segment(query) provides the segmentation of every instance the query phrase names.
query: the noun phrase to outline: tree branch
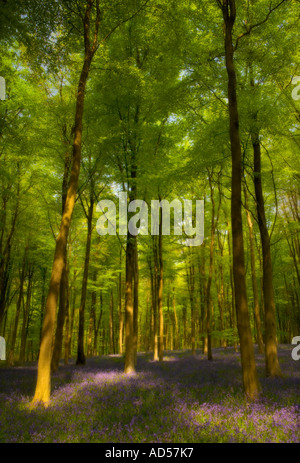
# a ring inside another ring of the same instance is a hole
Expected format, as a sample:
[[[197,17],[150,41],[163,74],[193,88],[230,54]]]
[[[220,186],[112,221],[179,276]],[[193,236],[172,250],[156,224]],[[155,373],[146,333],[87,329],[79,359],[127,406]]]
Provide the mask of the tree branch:
[[[260,26],[266,22],[269,18],[272,13],[273,12],[285,2],[289,0],[281,0],[277,5],[272,8],[269,9],[269,11],[266,16],[263,20],[253,25],[248,27],[246,25],[247,29],[246,32],[237,37],[236,42],[234,49],[235,50],[237,49],[239,40],[245,36],[250,34],[253,29]]]

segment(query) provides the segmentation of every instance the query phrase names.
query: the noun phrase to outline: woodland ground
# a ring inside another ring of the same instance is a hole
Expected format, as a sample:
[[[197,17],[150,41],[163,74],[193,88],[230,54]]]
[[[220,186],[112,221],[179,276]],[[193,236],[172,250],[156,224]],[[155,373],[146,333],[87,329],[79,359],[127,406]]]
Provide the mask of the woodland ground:
[[[165,443],[274,442],[300,443],[300,363],[291,358],[291,346],[282,344],[279,348],[280,362],[284,377],[279,379],[265,378],[264,356],[255,354],[264,397],[256,403],[247,403],[243,397],[241,377],[240,356],[233,348],[213,350],[213,361],[207,361],[205,356],[198,351],[194,358],[189,351],[176,351],[166,353],[163,363],[153,362],[150,354],[138,354],[137,374],[127,377],[123,372],[123,358],[119,356],[108,356],[89,359],[84,367],[76,367],[73,362],[66,366],[61,364],[59,369],[52,377],[52,402],[47,409],[40,407],[30,410],[27,405],[33,395],[36,381],[36,364],[27,364],[11,367],[0,365],[0,443],[7,443],[75,443],[79,442],[86,443]]]

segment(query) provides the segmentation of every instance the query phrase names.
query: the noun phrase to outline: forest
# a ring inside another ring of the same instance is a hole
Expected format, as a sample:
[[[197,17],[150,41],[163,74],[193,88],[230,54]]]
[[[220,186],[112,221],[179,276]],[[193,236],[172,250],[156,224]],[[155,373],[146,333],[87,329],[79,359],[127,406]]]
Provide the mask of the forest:
[[[300,347],[300,213],[300,0],[0,0],[0,338],[0,442],[196,442],[299,442],[300,404]]]

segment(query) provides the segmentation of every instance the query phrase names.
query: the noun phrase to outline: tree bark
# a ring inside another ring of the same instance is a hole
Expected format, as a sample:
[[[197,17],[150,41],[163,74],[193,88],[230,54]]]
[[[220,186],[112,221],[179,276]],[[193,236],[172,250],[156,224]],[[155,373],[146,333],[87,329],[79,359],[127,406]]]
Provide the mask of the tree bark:
[[[270,245],[270,240],[266,222],[264,203],[261,178],[261,151],[259,137],[259,133],[254,129],[251,134],[254,156],[254,182],[258,222],[260,233],[262,248],[263,270],[263,292],[265,319],[265,344],[266,376],[278,377],[282,376],[281,370],[279,365],[278,356],[276,334],[276,319],[274,294],[272,272],[272,265]]]
[[[158,260],[159,264],[158,285],[158,303],[159,325],[159,362],[163,361],[164,341],[164,328],[163,305],[163,266],[162,243],[162,208],[160,208],[159,236],[158,237]],[[161,198],[160,199],[161,202]]]
[[[31,299],[33,279],[33,273],[34,271],[32,266],[28,271],[28,281],[26,297],[26,304],[24,301],[23,306],[23,316],[21,334],[21,343],[19,356],[19,360],[20,364],[25,362],[26,344],[26,343],[28,328],[29,315]]]
[[[59,295],[59,307],[57,316],[57,320],[55,336],[52,358],[51,363],[51,370],[55,372],[58,368],[61,355],[63,340],[63,331],[65,319],[66,311],[66,298],[67,286],[68,282],[66,273],[67,263],[67,247],[65,251],[64,262],[64,266],[62,272],[62,276],[60,284]],[[68,184],[69,174],[71,159],[69,152],[67,151],[64,158],[64,171],[62,185],[62,213],[63,215],[65,204]],[[67,129],[64,125],[63,130],[64,135]]]
[[[196,351],[195,342],[195,269],[193,259],[193,251],[191,251],[190,256],[190,260],[189,265],[187,269],[187,280],[190,299],[191,311],[191,343],[192,355],[195,355]]]
[[[70,351],[69,353],[69,348],[70,326],[70,300],[69,279],[69,270],[68,265],[67,263],[65,275],[66,281],[65,285],[66,293],[65,314],[65,324],[64,345],[64,364],[67,365],[69,361]]]
[[[244,388],[246,396],[253,401],[258,398],[261,390],[257,374],[250,325],[246,289],[244,254],[243,231],[241,208],[241,190],[242,168],[242,158],[239,131],[239,120],[236,89],[236,74],[234,62],[234,54],[232,32],[236,17],[236,11],[235,0],[223,0],[222,8],[225,30],[225,61],[228,78],[228,101],[229,105],[230,137],[232,164],[231,195],[231,210],[233,257],[233,272],[236,312],[241,354],[242,374]]]
[[[126,374],[130,374],[135,372],[135,360],[134,329],[134,317],[133,294],[133,284],[134,262],[134,241],[130,234],[129,230],[127,235],[126,256],[126,281],[125,304],[125,365],[124,370]]]
[[[179,347],[179,333],[178,320],[176,308],[175,289],[174,287],[173,289],[173,307],[174,325],[174,345],[175,349],[178,349]]]
[[[94,0],[87,0],[85,14],[83,22],[85,52],[83,64],[79,81],[78,88],[75,115],[73,153],[72,165],[64,212],[62,216],[59,233],[57,238],[47,299],[43,326],[38,365],[38,370],[36,387],[34,396],[32,401],[32,405],[42,403],[46,406],[49,404],[51,391],[51,368],[52,346],[53,335],[59,289],[64,265],[64,258],[71,221],[75,203],[80,169],[82,137],[82,122],[83,118],[85,90],[91,64],[92,60],[97,48],[97,40],[100,18],[99,2],[96,0],[96,9],[97,9],[93,44],[90,43],[90,18]]]
[[[17,335],[21,306],[23,298],[23,292],[26,270],[27,249],[26,247],[24,254],[22,266],[22,270],[20,276],[20,285],[19,294],[16,307],[16,311],[14,323],[14,326],[11,339],[9,352],[8,357],[8,362],[9,366],[14,364],[15,354],[15,347]]]
[[[118,287],[119,307],[119,353],[122,354],[123,352],[123,336],[124,318],[124,314],[122,308],[122,274],[121,270],[122,266],[122,246],[120,246],[120,263],[119,282]]]
[[[102,291],[100,291],[100,312],[97,324],[97,326],[94,326],[94,342],[93,351],[93,355],[97,355],[98,351],[97,346],[98,336],[101,324],[102,319],[103,307],[103,300]],[[96,322],[96,319],[95,320]]]
[[[87,219],[88,230],[87,235],[85,257],[83,279],[82,284],[81,301],[79,311],[79,318],[78,341],[78,345],[76,365],[84,365],[86,362],[84,351],[84,332],[85,314],[85,310],[87,290],[88,277],[90,256],[91,243],[92,227],[92,223],[94,206],[94,202],[93,191],[91,191]]]
[[[62,271],[62,275],[59,293],[59,307],[57,316],[57,320],[55,336],[54,344],[51,362],[51,369],[54,373],[58,368],[61,355],[63,339],[63,331],[65,319],[66,307],[66,286],[67,282],[66,269],[66,254],[64,257],[64,267]]]
[[[97,294],[95,289],[93,287],[91,294],[91,305],[89,319],[88,335],[87,348],[87,356],[90,357],[93,355],[93,334],[95,330],[96,322],[96,306]],[[96,285],[97,279],[97,271],[96,268],[93,272],[92,277],[93,284]]]
[[[159,354],[158,331],[158,290],[157,292],[158,287],[157,283],[158,275],[158,270],[157,249],[157,245],[156,243],[157,239],[155,235],[153,237],[153,254],[154,262],[153,279],[152,283],[153,285],[152,290],[153,298],[152,296],[153,314],[153,349],[154,347],[153,360],[157,362],[159,358]]]
[[[245,204],[247,220],[249,231],[250,258],[251,266],[252,285],[254,302],[254,308],[253,306],[255,324],[256,326],[257,336],[258,350],[261,355],[264,351],[264,346],[261,328],[260,310],[259,303],[259,299],[257,281],[256,277],[255,262],[254,240],[253,229],[253,224],[250,212],[248,208],[248,201],[246,187],[244,190]]]
[[[138,336],[139,326],[138,319],[139,309],[138,305],[139,285],[139,279],[138,258],[138,251],[137,240],[135,236],[134,249],[134,272],[133,276],[134,290],[134,340],[135,362],[135,366],[137,361],[138,340]]]
[[[111,290],[110,304],[109,323],[109,336],[110,344],[109,342],[110,350],[110,354],[115,354],[115,348],[114,329],[114,315],[113,310],[114,312],[113,295],[113,291]]]

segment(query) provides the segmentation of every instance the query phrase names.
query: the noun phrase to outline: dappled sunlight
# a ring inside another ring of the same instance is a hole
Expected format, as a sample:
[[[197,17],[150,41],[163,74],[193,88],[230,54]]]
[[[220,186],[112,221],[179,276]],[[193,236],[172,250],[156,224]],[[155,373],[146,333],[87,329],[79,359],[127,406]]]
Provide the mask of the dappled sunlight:
[[[117,357],[88,359],[86,366],[78,368],[74,365],[62,365],[52,378],[53,388],[49,407],[39,406],[32,409],[28,406],[33,391],[36,372],[30,367],[7,369],[7,374],[0,379],[5,391],[0,394],[0,441],[6,442],[157,442],[299,442],[299,369],[291,359],[288,350],[280,349],[282,368],[288,375],[284,378],[276,378],[274,382],[262,376],[264,395],[262,399],[248,404],[242,392],[239,356],[224,349],[213,351],[214,361],[210,362],[198,352],[193,357],[190,352],[166,355],[164,362],[151,362],[148,355],[139,355],[136,375],[126,375]],[[14,385],[14,389],[5,388],[6,383]],[[26,393],[22,392],[22,384],[25,384]]]

